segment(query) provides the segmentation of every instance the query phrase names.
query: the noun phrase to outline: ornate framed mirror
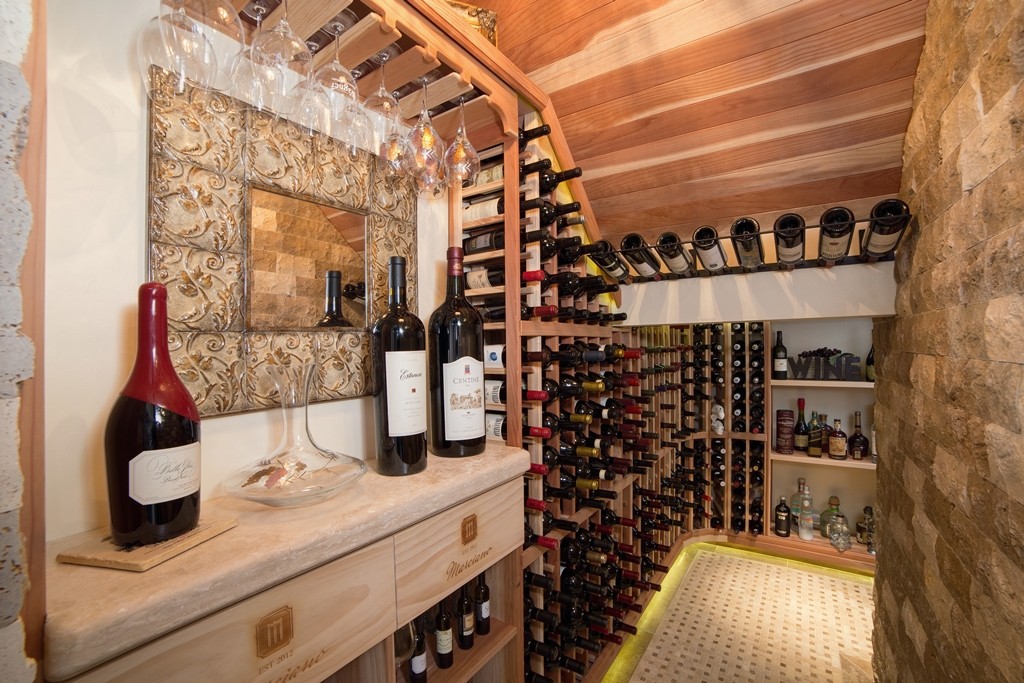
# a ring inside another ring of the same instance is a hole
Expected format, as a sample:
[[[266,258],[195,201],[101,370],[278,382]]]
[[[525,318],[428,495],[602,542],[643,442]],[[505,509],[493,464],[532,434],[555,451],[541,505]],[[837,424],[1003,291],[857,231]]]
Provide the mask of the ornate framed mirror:
[[[279,404],[264,366],[315,360],[317,375],[310,402],[361,396],[369,392],[368,324],[386,308],[387,259],[394,254],[408,258],[410,306],[416,303],[416,194],[411,184],[391,185],[376,173],[377,157],[329,136],[310,136],[290,121],[256,110],[228,96],[190,88],[179,95],[160,85],[152,89],[149,125],[148,254],[149,278],[167,286],[171,354],[177,371],[190,390],[203,417],[269,408]],[[353,327],[314,327],[323,312],[324,271],[341,269],[344,282],[365,281],[365,305],[361,310],[352,303],[345,304]]]

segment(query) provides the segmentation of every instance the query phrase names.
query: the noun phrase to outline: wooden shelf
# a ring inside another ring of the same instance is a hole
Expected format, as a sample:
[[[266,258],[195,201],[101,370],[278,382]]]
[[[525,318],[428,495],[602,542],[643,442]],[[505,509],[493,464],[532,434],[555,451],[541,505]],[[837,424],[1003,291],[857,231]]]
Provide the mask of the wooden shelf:
[[[555,321],[547,322],[534,320],[522,321],[521,332],[521,337],[538,336],[561,337],[589,337],[606,339],[612,337],[612,329],[606,326],[563,323]]]
[[[475,185],[471,187],[463,189],[463,199],[484,194],[492,194],[501,191],[504,185],[504,178],[493,182],[480,185]]]
[[[874,389],[876,383],[864,381],[845,381],[825,380],[803,379],[794,379],[790,380],[771,380],[771,388],[775,389],[786,388],[829,388],[852,389]]]
[[[875,470],[877,465],[869,460],[855,460],[848,458],[845,460],[837,460],[826,457],[812,457],[802,454],[783,454],[772,451],[770,455],[770,460],[774,462],[787,462],[810,465],[838,467],[843,467],[856,469]]]
[[[428,656],[427,679],[432,683],[467,683],[506,645],[513,640],[516,634],[516,628],[500,621],[491,616],[491,631],[486,635],[475,634],[472,650],[462,650],[454,643],[454,662],[452,667],[445,669],[436,668],[433,638],[428,636]],[[408,665],[403,663],[397,679],[401,683],[408,682]]]
[[[492,296],[500,294],[504,294],[506,288],[503,285],[499,286],[471,289],[465,289],[465,297],[475,297]]]

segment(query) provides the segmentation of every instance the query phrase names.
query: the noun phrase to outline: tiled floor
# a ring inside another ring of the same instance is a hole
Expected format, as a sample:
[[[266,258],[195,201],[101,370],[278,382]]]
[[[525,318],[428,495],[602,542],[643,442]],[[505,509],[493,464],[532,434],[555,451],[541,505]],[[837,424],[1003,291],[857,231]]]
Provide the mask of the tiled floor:
[[[663,584],[663,589],[639,620],[639,634],[629,639],[604,681],[610,683],[766,682],[771,683],[861,683],[873,681],[870,671],[872,616],[872,580],[865,576],[720,546],[699,543],[684,550]]]

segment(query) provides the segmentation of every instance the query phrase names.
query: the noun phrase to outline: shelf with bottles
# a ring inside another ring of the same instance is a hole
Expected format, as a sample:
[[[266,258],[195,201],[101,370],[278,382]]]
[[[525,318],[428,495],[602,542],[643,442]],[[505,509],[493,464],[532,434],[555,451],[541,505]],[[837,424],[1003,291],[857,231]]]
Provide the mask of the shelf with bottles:
[[[856,389],[873,390],[876,383],[867,381],[849,381],[827,380],[805,379],[788,379],[784,380],[772,380],[772,389],[797,388],[849,389]]]
[[[801,540],[794,529],[788,537],[780,537],[771,532],[752,540],[751,545],[759,550],[776,551],[790,557],[794,556],[821,564],[870,572],[875,570],[875,555],[868,552],[865,546],[854,542],[848,550],[840,552],[832,546],[829,539],[822,537],[815,528],[813,540]],[[850,522],[851,533],[855,522]]]
[[[813,457],[809,456],[805,453],[784,454],[772,451],[769,458],[773,462],[781,462],[803,464],[817,466],[836,467],[840,467],[869,470],[875,470],[877,465],[869,459],[856,460],[849,457],[843,460],[832,459],[826,456],[822,457]]]
[[[485,635],[475,635],[473,648],[469,650],[460,650],[456,644],[454,662],[450,667],[442,669],[437,666],[436,644],[432,644],[426,648],[426,680],[432,683],[466,683],[483,670],[499,652],[516,638],[516,627],[496,619],[491,618],[491,631]],[[414,680],[410,675],[408,662],[398,670],[397,681],[404,683],[410,683]]]

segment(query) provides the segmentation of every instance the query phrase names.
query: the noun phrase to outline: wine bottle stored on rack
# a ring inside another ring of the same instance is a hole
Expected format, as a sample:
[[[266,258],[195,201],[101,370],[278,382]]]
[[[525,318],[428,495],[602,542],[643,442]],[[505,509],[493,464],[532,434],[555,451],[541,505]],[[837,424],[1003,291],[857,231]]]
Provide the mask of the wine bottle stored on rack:
[[[698,256],[705,269],[711,272],[716,272],[724,269],[727,263],[724,251],[714,227],[706,225],[700,227],[693,233],[693,244]]]
[[[653,251],[640,234],[636,233],[630,233],[623,238],[620,245],[622,255],[641,276],[647,277],[657,280],[661,280],[660,269],[660,263]]]
[[[151,282],[142,285],[138,292],[138,335],[136,360],[129,379],[112,407],[105,428],[104,445],[112,539],[117,545],[126,546],[154,543],[174,538],[194,528],[198,522],[200,506],[200,415],[192,397],[175,372],[168,348],[166,289],[163,284]],[[151,474],[158,464],[166,475],[157,477]]]
[[[693,263],[679,237],[674,232],[665,232],[658,237],[656,248],[662,260],[671,272],[683,276],[690,276],[695,274]]]
[[[465,297],[463,271],[463,253],[461,247],[450,247],[447,251],[447,267],[446,299],[432,314],[428,323],[428,334],[431,350],[428,367],[428,382],[430,391],[428,445],[430,451],[436,455],[448,457],[462,457],[482,453],[485,446],[484,405],[483,322],[481,316]]]
[[[520,148],[524,147],[529,142],[534,139],[550,134],[551,130],[550,126],[547,124],[543,124],[529,129],[524,129],[520,128],[518,132],[518,140]]]
[[[426,335],[424,325],[408,308],[406,297],[406,259],[400,256],[391,256],[389,264],[388,308],[371,328],[371,344],[372,394],[374,398],[377,442],[377,466],[380,473],[387,475],[406,475],[421,471],[426,467],[427,395],[426,366]]]
[[[803,217],[795,213],[787,213],[778,217],[774,224],[774,236],[776,248],[776,256],[778,264],[790,267],[795,266],[804,260],[805,239],[804,235],[805,223]]]
[[[577,167],[557,172],[547,169],[541,171],[539,177],[539,190],[540,194],[548,194],[557,188],[558,185],[570,179],[581,177],[583,173],[582,168]]]
[[[849,209],[840,206],[827,209],[820,218],[821,233],[819,239],[819,261],[821,265],[831,266],[847,256],[853,236],[855,221],[853,214]]]
[[[598,249],[590,254],[590,258],[604,272],[610,277],[622,284],[628,284],[632,282],[632,278],[627,265],[615,252],[611,244],[605,240],[600,240],[594,244]]]
[[[763,249],[760,239],[760,226],[755,219],[748,217],[743,217],[738,219],[732,224],[730,232],[737,257],[742,268],[749,271],[755,270],[764,263]]]
[[[496,218],[504,213],[505,203],[505,195],[501,195],[463,206],[463,222],[473,222]],[[525,217],[527,211],[541,208],[544,203],[543,199],[535,198],[520,201],[520,216]]]
[[[861,260],[885,257],[895,249],[910,219],[909,207],[901,200],[897,198],[891,198],[879,202],[872,208],[868,227],[864,234],[861,250]]]

